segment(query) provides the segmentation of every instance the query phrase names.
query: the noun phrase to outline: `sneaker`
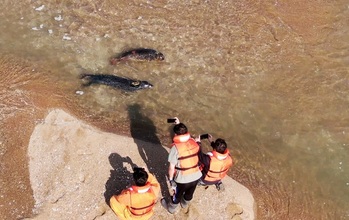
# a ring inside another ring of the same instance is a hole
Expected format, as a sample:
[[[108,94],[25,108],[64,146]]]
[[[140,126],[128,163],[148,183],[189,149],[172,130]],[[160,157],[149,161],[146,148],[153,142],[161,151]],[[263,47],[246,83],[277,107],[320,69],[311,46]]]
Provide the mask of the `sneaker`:
[[[200,179],[197,184],[197,186],[206,186],[206,184]]]
[[[187,208],[189,205],[190,201],[185,200],[182,196],[180,203],[181,207],[183,208]]]
[[[171,201],[167,202],[166,201],[163,197],[161,200],[161,204],[169,213],[173,214],[177,212],[178,210],[178,205],[180,204],[175,204]]]
[[[224,189],[225,189],[223,184],[221,181],[215,184],[217,190],[220,191],[224,191]]]

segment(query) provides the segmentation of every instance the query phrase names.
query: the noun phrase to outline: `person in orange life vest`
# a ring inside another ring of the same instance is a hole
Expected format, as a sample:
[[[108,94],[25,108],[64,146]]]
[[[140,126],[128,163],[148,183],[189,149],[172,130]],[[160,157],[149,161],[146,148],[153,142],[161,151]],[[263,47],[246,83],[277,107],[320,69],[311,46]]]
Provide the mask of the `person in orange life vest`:
[[[219,138],[212,142],[212,137],[209,133],[208,139],[211,144],[213,150],[204,154],[201,149],[201,141],[199,136],[196,140],[200,146],[199,160],[202,173],[203,174],[199,182],[199,185],[205,185],[203,186],[211,185],[215,185],[218,191],[224,190],[224,186],[221,180],[225,177],[228,171],[233,164],[233,161],[229,151],[227,148],[227,145],[224,139]]]
[[[174,192],[173,196],[171,196],[169,203],[163,198],[161,201],[162,205],[172,214],[176,211],[180,202],[181,207],[184,208],[188,207],[190,201],[191,201],[198,182],[202,175],[198,165],[199,160],[198,155],[200,147],[196,142],[191,136],[187,128],[184,124],[180,122],[178,118],[174,118],[176,119],[174,123],[175,125],[173,129],[175,135],[173,139],[173,143],[168,156],[169,166],[168,172],[170,185]]]
[[[148,220],[153,214],[153,209],[157,200],[160,190],[160,186],[158,182],[154,176],[150,173],[148,173],[142,168],[135,167],[133,170],[134,171],[133,176],[135,184],[129,188],[122,191],[120,195],[115,195],[111,197],[110,202],[110,206],[119,219],[124,220],[129,220],[133,219],[142,220]]]

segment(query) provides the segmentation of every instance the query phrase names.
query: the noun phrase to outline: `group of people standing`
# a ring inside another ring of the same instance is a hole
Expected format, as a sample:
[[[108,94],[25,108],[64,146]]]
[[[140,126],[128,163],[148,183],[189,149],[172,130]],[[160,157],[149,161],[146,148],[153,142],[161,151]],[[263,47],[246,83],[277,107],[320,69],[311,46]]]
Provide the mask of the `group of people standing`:
[[[212,135],[207,136],[213,150],[207,153],[203,153],[201,146],[201,140],[200,136],[194,139],[190,134],[187,127],[175,117],[173,130],[174,132],[173,142],[169,152],[168,161],[169,162],[168,175],[170,188],[173,190],[173,195],[169,198],[161,198],[161,205],[171,214],[175,214],[179,207],[187,208],[192,199],[197,186],[207,186],[214,185],[218,191],[223,190],[224,186],[221,180],[225,177],[229,169],[234,164],[224,139],[219,138],[212,142]],[[135,166],[133,176],[135,184],[129,188],[122,191],[120,195],[115,195],[110,198],[110,206],[116,215],[121,219],[149,219],[153,214],[153,209],[157,201],[157,198],[160,192],[160,185],[154,176],[143,168],[136,168]]]

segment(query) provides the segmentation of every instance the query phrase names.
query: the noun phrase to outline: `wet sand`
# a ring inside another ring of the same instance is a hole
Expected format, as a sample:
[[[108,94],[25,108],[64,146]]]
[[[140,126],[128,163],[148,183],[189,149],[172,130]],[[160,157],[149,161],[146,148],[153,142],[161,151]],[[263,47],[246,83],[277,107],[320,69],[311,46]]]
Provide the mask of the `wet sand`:
[[[54,94],[47,91],[55,91],[55,85],[44,83],[47,79],[44,75],[38,64],[34,64],[14,56],[0,56],[0,73],[1,77],[0,82],[1,87],[0,92],[1,97],[0,120],[1,124],[0,131],[0,209],[0,215],[5,219],[18,219],[32,215],[32,209],[34,205],[33,194],[29,179],[29,173],[27,152],[30,136],[33,131],[35,124],[43,118],[46,112],[46,108],[57,106],[60,92]],[[40,77],[40,81],[36,80]]]

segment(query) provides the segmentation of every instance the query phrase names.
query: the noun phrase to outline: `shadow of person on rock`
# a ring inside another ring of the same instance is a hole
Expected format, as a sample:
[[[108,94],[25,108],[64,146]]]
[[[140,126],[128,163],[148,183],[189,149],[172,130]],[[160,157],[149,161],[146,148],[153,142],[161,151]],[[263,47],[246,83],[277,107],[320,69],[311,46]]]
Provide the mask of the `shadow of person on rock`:
[[[128,106],[128,111],[130,122],[131,135],[134,139],[135,143],[137,144],[139,153],[146,165],[148,169],[157,179],[161,187],[161,192],[163,197],[168,197],[170,196],[167,184],[167,178],[166,178],[168,171],[167,166],[168,168],[167,160],[168,156],[168,152],[163,148],[161,143],[159,139],[156,134],[156,128],[153,122],[147,117],[141,113],[141,106],[138,104],[135,104]],[[153,145],[146,144],[144,141],[153,143]]]
[[[104,194],[105,200],[108,205],[109,205],[110,198],[114,195],[118,195],[122,192],[121,191],[132,185],[133,181],[133,177],[132,172],[128,171],[127,167],[123,165],[126,163],[130,164],[131,168],[136,167],[137,167],[137,165],[133,163],[132,159],[127,156],[128,157],[121,157],[118,153],[113,153],[109,155],[109,160],[111,167],[112,165],[113,170],[110,170],[110,176],[105,185],[106,190]]]

